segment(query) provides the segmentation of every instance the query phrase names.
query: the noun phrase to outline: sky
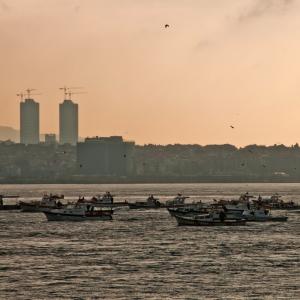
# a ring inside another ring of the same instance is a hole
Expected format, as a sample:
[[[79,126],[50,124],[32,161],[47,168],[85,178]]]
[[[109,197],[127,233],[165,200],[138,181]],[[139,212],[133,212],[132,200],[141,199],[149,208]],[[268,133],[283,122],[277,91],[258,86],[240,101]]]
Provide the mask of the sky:
[[[0,0],[0,124],[19,128],[19,99],[16,94],[33,87],[39,95],[33,96],[40,104],[40,125],[42,133],[58,133],[58,106],[63,100],[62,86],[83,86],[85,94],[74,94],[73,99],[79,106],[79,133],[81,137],[120,135],[139,144],[221,144],[228,143],[240,146],[251,144],[294,144],[300,140],[300,0]]]

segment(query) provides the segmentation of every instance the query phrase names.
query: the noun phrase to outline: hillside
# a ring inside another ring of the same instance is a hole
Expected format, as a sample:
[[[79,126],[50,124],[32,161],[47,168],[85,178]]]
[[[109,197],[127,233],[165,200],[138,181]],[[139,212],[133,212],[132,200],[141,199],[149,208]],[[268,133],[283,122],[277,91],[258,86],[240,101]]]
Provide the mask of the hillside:
[[[0,126],[0,141],[5,141],[10,140],[15,142],[19,142],[19,130],[17,130],[11,127],[7,126]]]

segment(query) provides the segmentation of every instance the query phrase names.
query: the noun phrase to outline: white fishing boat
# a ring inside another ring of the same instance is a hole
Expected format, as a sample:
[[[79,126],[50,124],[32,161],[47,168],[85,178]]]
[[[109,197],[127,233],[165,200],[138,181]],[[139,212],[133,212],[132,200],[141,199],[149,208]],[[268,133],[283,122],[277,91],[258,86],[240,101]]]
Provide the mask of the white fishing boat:
[[[96,207],[111,207],[109,208],[116,207],[121,207],[128,206],[128,205],[127,201],[119,202],[114,201],[114,196],[109,192],[107,192],[103,195],[98,195],[94,196],[90,199],[85,199],[84,197],[80,197],[77,202],[79,204],[84,203],[86,204],[90,204]]]
[[[244,219],[227,219],[225,218],[225,214],[220,213],[217,218],[216,216],[212,214],[201,215],[195,216],[183,216],[175,215],[176,220],[179,226],[242,226],[246,224],[246,220]]]
[[[185,204],[185,199],[190,198],[186,196],[183,196],[183,195],[179,193],[174,199],[166,201],[166,206],[169,207],[184,206]]]
[[[92,201],[98,204],[113,204],[114,200],[113,195],[109,192],[107,192],[103,195],[98,195],[92,198],[91,201]]]
[[[156,199],[153,195],[150,195],[147,199],[146,201],[138,201],[134,203],[128,203],[129,208],[132,209],[157,209],[165,206],[162,205],[157,197]]]
[[[16,210],[20,209],[20,206],[16,199],[20,197],[17,194],[16,196],[10,195],[0,195],[0,210]],[[10,202],[6,203],[4,203],[4,199],[13,199],[14,203]]]
[[[113,209],[104,209],[94,206],[90,204],[76,204],[74,205],[69,205],[63,208],[59,209],[53,209],[48,211],[44,211],[48,221],[85,221],[90,220],[88,221],[112,220]]]
[[[287,202],[280,198],[282,197],[282,196],[276,193],[271,196],[267,197],[262,197],[259,195],[258,199],[254,201],[257,206],[263,206],[271,208],[273,210],[296,210],[300,209],[300,205],[291,200]]]
[[[41,200],[32,201],[28,202],[22,201],[19,202],[20,206],[22,212],[42,212],[48,210],[50,210],[56,208],[60,208],[64,205],[60,202],[60,199],[64,199],[64,195],[57,196],[59,195],[54,195],[50,194],[50,195],[45,194]]]
[[[206,214],[212,211],[211,205],[204,203],[200,202],[185,204],[184,206],[174,207],[167,207],[167,209],[171,216],[179,215],[182,216],[190,216],[195,215]]]
[[[286,216],[273,216],[269,210],[262,208],[260,209],[256,209],[248,210],[250,209],[244,210],[243,214],[242,214],[245,219],[250,222],[283,222],[288,220],[288,217]]]

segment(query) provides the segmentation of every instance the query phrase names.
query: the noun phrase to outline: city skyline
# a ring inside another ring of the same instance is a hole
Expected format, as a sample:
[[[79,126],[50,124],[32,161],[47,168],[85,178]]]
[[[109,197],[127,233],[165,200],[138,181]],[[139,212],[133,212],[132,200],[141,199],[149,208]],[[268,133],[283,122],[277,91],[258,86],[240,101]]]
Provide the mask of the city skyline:
[[[224,1],[193,0],[185,1],[144,1],[126,0],[48,1],[26,0],[21,2],[17,0],[0,1],[0,24],[2,71],[0,78],[3,87],[0,94],[0,110],[1,125],[19,128],[18,106],[19,102],[15,94],[25,87],[35,88],[43,94],[34,98],[40,103],[41,133],[59,132],[57,104],[63,99],[59,88],[64,84],[72,86],[83,86],[88,94],[74,96],[74,101],[80,105],[79,136],[104,136],[121,135],[140,144],[152,143],[157,144],[221,144],[228,143],[240,146],[251,144],[294,144],[300,140],[299,130],[300,126],[300,91],[298,87],[300,73],[299,50],[300,3],[295,1],[273,0],[233,0],[229,3]]]

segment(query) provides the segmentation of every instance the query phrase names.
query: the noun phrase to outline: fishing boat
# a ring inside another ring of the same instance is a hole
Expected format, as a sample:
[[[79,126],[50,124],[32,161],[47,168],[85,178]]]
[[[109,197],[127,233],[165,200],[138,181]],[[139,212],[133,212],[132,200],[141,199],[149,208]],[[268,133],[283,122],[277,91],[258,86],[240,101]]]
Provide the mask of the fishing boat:
[[[190,197],[184,196],[183,195],[179,193],[174,199],[170,200],[169,199],[166,203],[166,207],[182,207],[186,205],[185,202],[186,199]]]
[[[261,209],[251,210],[244,210],[243,214],[243,218],[250,222],[284,222],[288,220],[288,217],[286,216],[273,216],[269,210],[262,208]]]
[[[254,203],[259,207],[263,206],[271,208],[273,210],[298,210],[300,209],[300,205],[296,203],[293,201],[289,201],[287,202],[280,198],[282,197],[282,196],[276,193],[269,197],[263,197],[259,196],[257,200],[253,200]]]
[[[244,219],[230,219],[230,220],[222,218],[215,218],[210,215],[197,216],[193,216],[187,217],[189,216],[183,216],[175,215],[176,220],[179,226],[242,226],[246,224],[246,220]]]
[[[9,203],[11,204],[5,203],[4,203],[3,199],[16,199],[20,197],[16,195],[0,195],[0,210],[19,210],[20,208],[20,204],[18,203],[13,203],[15,204]]]
[[[161,208],[166,206],[161,203],[160,203],[159,199],[154,197],[153,195],[150,195],[147,199],[146,201],[138,201],[134,203],[128,203],[129,208],[132,209],[156,209]]]
[[[184,216],[189,216],[193,215],[206,214],[210,212],[211,210],[210,205],[206,205],[200,202],[193,204],[195,203],[184,205],[186,206],[178,207],[167,207],[167,209],[170,215],[174,217],[175,215]]]
[[[121,207],[128,206],[128,202],[127,201],[119,202],[115,202],[114,200],[114,196],[109,192],[107,192],[103,195],[98,195],[94,196],[89,200],[82,197],[76,202],[79,203],[89,203],[93,205],[93,206],[102,207]]]
[[[64,205],[60,202],[60,199],[64,199],[64,195],[54,195],[50,194],[50,195],[45,194],[42,199],[42,200],[26,202],[22,201],[19,202],[21,210],[21,212],[42,212],[56,208],[60,208]]]
[[[45,216],[46,216],[48,221],[93,221],[108,220],[112,220],[113,211],[112,209],[108,210],[104,210],[98,207],[88,204],[73,204],[60,209],[53,209],[48,211],[44,211]]]
[[[109,192],[107,192],[103,195],[99,195],[95,196],[90,200],[93,202],[99,204],[113,204],[114,200],[114,199],[113,195]]]

